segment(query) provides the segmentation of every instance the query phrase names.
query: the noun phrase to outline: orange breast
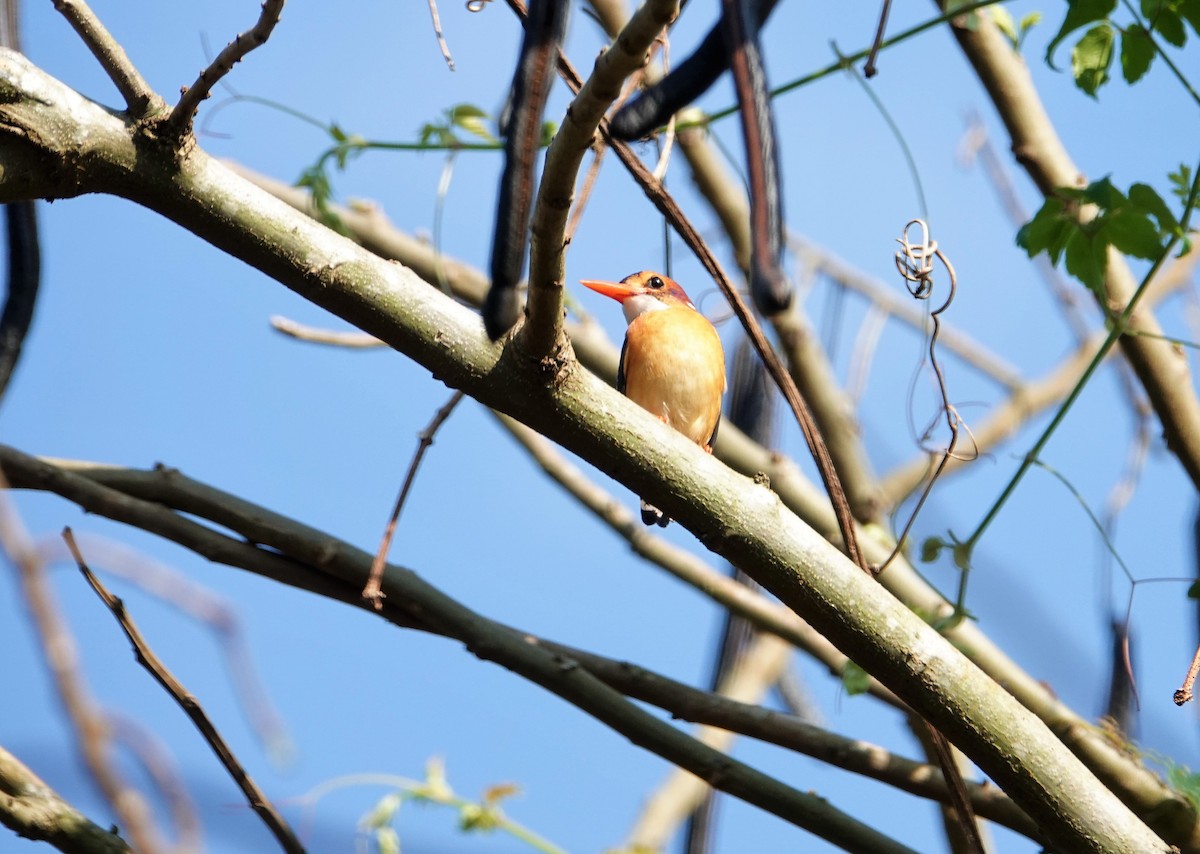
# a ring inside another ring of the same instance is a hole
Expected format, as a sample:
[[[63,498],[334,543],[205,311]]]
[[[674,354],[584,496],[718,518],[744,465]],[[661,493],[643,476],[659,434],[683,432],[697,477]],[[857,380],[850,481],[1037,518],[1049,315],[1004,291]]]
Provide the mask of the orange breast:
[[[721,398],[725,388],[725,366],[722,346],[716,330],[699,312],[687,307],[673,307],[640,314],[628,327],[623,366],[626,396],[701,446],[707,446],[716,428],[720,416]]]

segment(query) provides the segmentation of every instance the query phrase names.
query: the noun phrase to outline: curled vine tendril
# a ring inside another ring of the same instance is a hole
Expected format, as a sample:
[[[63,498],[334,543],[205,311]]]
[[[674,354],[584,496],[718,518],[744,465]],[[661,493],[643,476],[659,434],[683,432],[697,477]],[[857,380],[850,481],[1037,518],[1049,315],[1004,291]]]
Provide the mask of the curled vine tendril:
[[[937,345],[940,332],[940,317],[951,305],[955,297],[957,286],[957,278],[953,265],[931,237],[927,223],[921,219],[913,219],[907,223],[898,242],[901,248],[896,251],[894,258],[896,268],[903,278],[910,294],[916,300],[928,300],[933,296],[936,261],[944,267],[949,279],[949,293],[941,305],[929,313],[933,326],[929,341],[928,354],[937,382],[946,424],[950,434],[950,442],[940,453],[940,459],[925,484],[916,505],[905,526],[891,554],[879,567],[877,574],[882,572],[903,548],[914,524],[935,483],[951,458],[974,459],[977,455],[977,450],[966,457],[955,457],[960,430],[970,431],[949,398],[943,371],[937,357]],[[932,454],[939,453],[923,445],[931,430],[927,430],[921,441],[923,449]],[[919,232],[919,240],[914,242],[911,235],[915,227]]]

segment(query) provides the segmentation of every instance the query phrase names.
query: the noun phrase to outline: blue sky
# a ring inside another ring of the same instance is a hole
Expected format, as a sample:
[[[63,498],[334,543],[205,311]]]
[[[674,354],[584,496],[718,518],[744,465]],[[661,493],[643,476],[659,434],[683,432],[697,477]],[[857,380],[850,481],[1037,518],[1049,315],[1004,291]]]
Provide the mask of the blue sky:
[[[118,199],[87,197],[41,205],[45,281],[26,355],[0,412],[2,441],[29,452],[144,467],[158,461],[373,550],[420,431],[451,392],[421,368],[388,351],[341,351],[299,344],[270,330],[271,314],[341,329],[341,322],[154,214]],[[442,756],[455,790],[472,797],[501,780],[521,785],[509,814],[574,853],[619,845],[647,794],[670,768],[554,697],[446,641],[396,629],[369,615],[229,569],[45,495],[19,495],[17,505],[34,533],[51,539],[64,526],[123,543],[209,587],[236,608],[262,678],[298,749],[289,763],[274,763],[247,727],[210,631],[131,585],[113,580],[152,646],[203,703],[256,778],[320,851],[351,851],[355,822],[386,789],[346,788],[306,810],[299,799],[325,780],[371,772],[418,777],[429,757]],[[705,598],[643,563],[550,484],[485,410],[467,400],[437,436],[400,524],[392,558],[485,614],[542,635],[703,683],[720,615]],[[268,45],[239,64],[227,81],[237,92],[274,100],[368,138],[409,140],[450,106],[466,101],[493,113],[501,107],[520,28],[502,2],[474,15],[451,3],[439,9],[457,71],[446,70],[422,5],[373,2],[332,17],[326,5],[291,3]],[[1031,376],[1046,374],[1068,351],[1071,341],[981,173],[955,163],[966,114],[978,110],[1002,153],[1007,143],[981,88],[947,32],[935,31],[886,52],[871,86],[893,114],[916,158],[937,240],[956,262],[961,288],[949,320]],[[1100,711],[1106,680],[1101,544],[1081,507],[1057,480],[1034,469],[981,545],[969,603],[986,631],[1086,717]],[[790,228],[900,290],[890,259],[903,223],[921,212],[899,147],[857,82],[839,73],[776,100]],[[1165,173],[1196,158],[1197,110],[1159,66],[1135,89],[1116,81],[1093,102],[1041,60],[1063,8],[1052,3],[1024,51],[1058,131],[1086,174],[1166,188]],[[212,851],[266,851],[270,839],[181,714],[134,662],[114,622],[69,567],[57,567],[54,580],[97,698],[167,743],[201,812]],[[366,153],[334,180],[339,197],[374,200],[401,229],[427,232],[441,203],[443,252],[486,268],[499,155],[460,155],[445,200],[437,198],[444,153]],[[0,741],[99,822],[110,820],[67,747],[70,739],[12,582],[0,583],[0,637],[14,702],[0,704]],[[1196,616],[1182,583],[1141,585],[1134,608],[1141,745],[1198,765],[1194,711],[1169,704],[1193,650]],[[206,55],[250,24],[258,5],[224,1],[201,4],[94,3],[94,7],[153,86],[168,95],[194,78]],[[661,223],[640,192],[610,160],[567,257],[568,282],[662,266]],[[1188,576],[1194,490],[1157,438],[1142,482],[1118,526],[1116,546],[1138,578]],[[934,808],[802,757],[742,740],[737,755],[925,850],[940,846]],[[1123,467],[1132,427],[1110,368],[1088,388],[1044,456],[1098,510]],[[202,144],[212,153],[292,181],[326,144],[318,130],[255,103],[225,104],[221,90],[201,110]],[[773,82],[797,77],[869,42],[878,4],[784,4],[772,20],[765,45]],[[862,405],[863,435],[881,472],[916,452],[907,424],[927,419],[929,400],[918,395],[910,418],[906,391],[924,343],[895,322],[886,327]],[[1045,422],[1039,418],[1013,442],[935,492],[917,534],[972,530]],[[25,47],[36,63],[89,96],[115,107],[116,92],[50,3],[28,8]],[[902,721],[865,698],[851,698],[803,660],[798,665],[828,728],[915,755]],[[757,809],[729,800],[722,811],[718,851],[827,850],[820,842]],[[446,811],[411,809],[398,824],[407,851],[527,851],[504,837],[461,838]],[[864,307],[852,297],[839,306],[820,280],[809,298],[810,317],[841,342],[834,361],[844,376]],[[997,389],[947,358],[950,389],[967,419],[981,418]],[[718,230],[677,160],[668,183],[710,237]],[[595,24],[575,13],[568,52],[585,70],[601,44]],[[690,3],[672,43],[679,58],[711,24],[713,9]],[[624,324],[611,302],[576,287],[574,293],[619,342]],[[707,293],[698,265],[676,244],[674,274],[698,301]],[[1170,333],[1190,338],[1185,302],[1175,299],[1159,315]],[[932,14],[933,4],[901,4],[889,29],[895,32]],[[780,447],[802,460],[805,451],[794,425],[780,421]],[[952,591],[956,570],[941,564],[926,568],[933,583]],[[714,111],[733,101],[725,80],[701,104]],[[997,830],[1002,851],[1034,851],[1034,846]],[[738,127],[726,120],[714,132],[736,150]],[[1014,181],[1030,211],[1040,202],[1019,173]],[[673,525],[664,536],[700,551],[688,533]],[[1199,71],[1193,50],[1179,59],[1185,74]],[[0,853],[32,847],[3,835]],[[568,103],[557,87],[548,115]],[[1014,17],[1038,7],[1015,2]]]

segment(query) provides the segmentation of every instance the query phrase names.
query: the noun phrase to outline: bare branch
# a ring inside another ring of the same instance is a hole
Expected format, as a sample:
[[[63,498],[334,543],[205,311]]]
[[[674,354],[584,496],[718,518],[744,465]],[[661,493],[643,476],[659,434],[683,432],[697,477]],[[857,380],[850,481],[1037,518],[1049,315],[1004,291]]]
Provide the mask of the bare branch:
[[[391,544],[398,520],[424,455],[433,442],[435,435],[463,398],[462,391],[455,391],[450,398],[435,414],[432,420],[418,436],[418,446],[412,459],[399,493],[362,593],[362,597],[373,605],[377,611],[381,608],[383,597],[381,582]]]
[[[54,0],[55,7],[69,22],[99,62],[124,99],[128,113],[135,119],[141,119],[166,108],[165,104],[142,77],[121,46],[109,33],[84,0]]]
[[[625,850],[663,851],[673,835],[711,792],[711,788],[702,780],[682,769],[676,768],[670,771],[661,785],[646,799],[641,811],[623,846]],[[790,645],[771,635],[762,635],[718,688],[714,695],[742,703],[751,708],[758,708],[762,698],[787,667],[793,650]],[[722,752],[729,752],[736,734],[729,729],[704,725],[694,733],[698,740]]]
[[[208,98],[212,89],[220,79],[230,72],[235,64],[267,41],[278,22],[286,0],[263,0],[260,16],[252,28],[236,36],[199,75],[193,84],[184,90],[178,102],[172,110],[166,124],[174,135],[181,136],[189,130],[193,119],[202,101]]]
[[[392,566],[385,575],[383,616],[403,626],[417,626],[457,639],[480,658],[495,662],[557,694],[636,743],[730,793],[843,846],[883,854],[910,850],[831,807],[822,799],[798,791],[704,745],[634,705],[569,658],[532,644],[529,637],[477,614],[429,585],[413,572]],[[369,573],[371,555],[270,511],[200,484],[181,494],[178,486],[187,480],[177,474],[164,478],[159,472],[158,487],[184,499],[187,511],[233,530],[249,541],[277,551],[306,569],[282,580],[290,585],[307,587],[313,575],[320,576],[320,585],[341,601],[361,601],[357,595]],[[0,467],[11,482],[26,488],[51,489],[92,511],[153,530],[198,541],[194,528],[205,529],[159,505],[127,495],[0,445]],[[205,546],[227,538],[208,529]]]
[[[114,617],[134,648],[137,660],[172,697],[190,719],[226,769],[230,776],[246,796],[250,806],[262,819],[279,842],[282,848],[290,854],[303,854],[304,849],[286,822],[237,759],[196,698],[179,682],[146,642],[126,610],[122,600],[112,595],[86,564],[72,533],[68,527],[62,534],[81,573]]]
[[[946,630],[946,637],[1050,727],[1089,768],[1142,815],[1162,816],[1155,824],[1164,835],[1195,840],[1189,844],[1200,848],[1200,827],[1189,804],[1157,776],[1128,755],[1018,665],[972,621],[965,620]],[[767,450],[727,424],[722,430],[713,454],[737,472],[756,478],[764,473],[785,506],[831,542],[838,542],[838,524],[827,499],[807,480],[790,459]],[[392,228],[374,208],[364,213],[339,209],[339,214],[367,248],[407,265],[428,284],[438,282],[436,253],[428,245]],[[937,618],[948,616],[953,607],[899,556],[882,578],[884,586],[909,607]],[[583,365],[611,385],[615,382],[618,352],[597,324],[583,324],[572,329],[572,347]],[[480,271],[460,262],[443,259],[455,296],[478,306],[486,290],[487,278]],[[1146,299],[1156,299],[1156,292],[1169,293],[1187,280],[1200,253],[1195,251],[1157,276]],[[299,210],[308,212],[310,205],[302,190],[241,170]],[[890,553],[892,544],[864,534],[861,539],[867,559],[878,564]],[[919,484],[928,464],[923,458],[915,478]]]
[[[1059,188],[1083,186],[1086,181],[1064,147],[1038,95],[1027,67],[986,13],[977,13],[978,26],[957,20],[951,22],[951,31],[987,90],[1010,135],[1016,157],[1042,194],[1048,196]],[[1119,343],[1145,390],[1162,424],[1167,446],[1178,458],[1193,482],[1200,488],[1200,408],[1186,357],[1162,337],[1162,329],[1150,310],[1142,306],[1131,313],[1126,326],[1130,333],[1120,336]],[[1120,316],[1134,295],[1136,283],[1124,256],[1110,246],[1101,309],[1106,316]],[[1085,219],[1093,215],[1084,207],[1079,214]],[[949,4],[943,0],[936,5],[944,11]]]
[[[644,64],[650,47],[662,31],[678,14],[679,0],[648,0],[633,16],[609,49],[597,59],[592,75],[579,91],[564,118],[547,153],[531,228],[529,291],[527,307],[528,320],[519,335],[522,346],[535,358],[547,357],[559,347],[562,331],[563,280],[565,275],[565,230],[574,192],[574,184],[585,152],[590,148],[604,113],[619,96],[623,81]]]
[[[87,852],[91,854],[129,854],[132,850],[116,831],[103,828],[92,822],[58,795],[54,790],[12,754],[0,746],[0,823],[27,839],[46,842],[64,852]]]
[[[271,326],[278,332],[301,341],[350,348],[376,348],[386,346],[383,342],[371,335],[358,331],[335,331],[308,326],[282,316],[272,316],[269,320]]]
[[[497,418],[525,448],[542,469],[615,533],[627,541],[634,553],[651,562],[710,597],[723,607],[810,654],[834,675],[840,677],[849,661],[832,644],[793,612],[717,571],[685,549],[676,546],[638,522],[624,504],[590,479],[577,467],[573,465],[542,436],[514,419],[497,413]],[[895,695],[872,678],[867,688],[873,695],[898,708],[907,708]]]
[[[146,854],[165,850],[164,843],[154,825],[145,800],[137,791],[128,786],[115,769],[110,757],[111,735],[108,725],[88,694],[79,665],[76,645],[68,627],[58,611],[45,576],[45,569],[6,492],[8,483],[0,476],[0,547],[18,571],[23,594],[39,636],[39,647],[45,657],[45,665],[52,676],[64,709],[74,728],[84,763],[137,850]]]

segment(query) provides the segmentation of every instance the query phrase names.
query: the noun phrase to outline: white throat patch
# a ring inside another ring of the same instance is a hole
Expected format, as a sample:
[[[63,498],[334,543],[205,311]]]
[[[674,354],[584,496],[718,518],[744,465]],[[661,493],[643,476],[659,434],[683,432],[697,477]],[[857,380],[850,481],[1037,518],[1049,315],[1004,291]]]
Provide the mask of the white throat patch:
[[[635,319],[646,312],[667,309],[667,305],[655,297],[644,294],[640,294],[625,299],[622,304],[623,313],[628,323],[632,323]]]

